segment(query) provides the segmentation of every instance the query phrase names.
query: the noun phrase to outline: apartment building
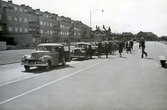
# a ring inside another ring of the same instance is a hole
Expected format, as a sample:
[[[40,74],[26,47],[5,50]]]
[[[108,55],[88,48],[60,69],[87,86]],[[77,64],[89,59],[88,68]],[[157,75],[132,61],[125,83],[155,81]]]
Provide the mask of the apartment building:
[[[86,32],[85,30],[91,30],[91,29],[80,21],[76,21],[71,19],[72,18],[62,16],[58,16],[57,14],[46,11],[44,12],[39,9],[34,9],[31,7],[24,4],[20,5],[15,4],[14,5],[12,1],[8,1],[8,2],[0,0],[0,41],[5,41],[9,44],[16,44],[20,46],[20,47],[29,46],[35,46],[39,44],[39,43],[52,42],[64,42],[68,41],[75,42],[82,41],[82,36],[89,35],[91,31]],[[84,29],[84,33],[83,31],[82,29]]]
[[[82,23],[81,30],[81,37],[82,41],[90,41],[91,36],[90,32],[91,34],[92,32],[91,28],[88,28],[90,27]]]
[[[0,12],[1,20],[4,22],[0,22],[1,32],[0,37],[7,38],[5,39],[10,40],[10,43],[16,43],[20,45],[20,46],[25,45],[32,45],[32,40],[31,41],[28,39],[32,39],[32,36],[29,32],[29,19],[36,20],[36,16],[25,12],[29,11],[25,9],[24,8],[24,7],[13,4],[12,1],[4,2],[5,1],[0,1],[0,10],[3,10]]]
[[[74,21],[74,20],[71,22],[72,26],[70,28],[70,38],[73,43],[75,41],[80,42],[81,40],[81,22],[79,21]]]

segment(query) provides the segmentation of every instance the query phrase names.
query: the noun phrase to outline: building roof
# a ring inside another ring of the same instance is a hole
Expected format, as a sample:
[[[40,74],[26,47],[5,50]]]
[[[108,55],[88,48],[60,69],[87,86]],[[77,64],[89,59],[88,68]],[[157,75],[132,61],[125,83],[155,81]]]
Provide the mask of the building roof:
[[[83,44],[90,45],[90,43],[84,42],[79,42],[75,44]]]
[[[37,45],[39,46],[64,46],[62,44],[58,43],[44,43],[42,44]]]

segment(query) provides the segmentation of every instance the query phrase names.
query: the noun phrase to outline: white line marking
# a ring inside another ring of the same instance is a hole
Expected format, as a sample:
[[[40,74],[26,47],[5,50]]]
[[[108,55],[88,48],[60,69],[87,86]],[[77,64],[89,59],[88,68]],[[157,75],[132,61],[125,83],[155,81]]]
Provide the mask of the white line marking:
[[[59,81],[74,75],[80,72],[88,69],[102,63],[110,59],[105,59],[107,60],[104,60],[91,66],[85,68],[75,72],[63,77],[48,83],[36,88],[26,92],[22,94],[16,96],[7,100],[0,102],[0,106],[1,105],[7,102],[11,101],[15,99],[23,96],[35,91],[45,87]]]
[[[10,81],[0,84],[0,87],[10,84],[15,83],[19,81],[20,81],[33,77],[39,76],[39,74],[37,75],[33,75],[35,74],[25,77],[13,80],[14,81]],[[70,65],[73,65],[78,63],[80,62],[75,62],[71,63],[70,61]],[[42,73],[40,75],[44,74],[46,73]],[[67,64],[68,64],[68,63],[67,62]]]

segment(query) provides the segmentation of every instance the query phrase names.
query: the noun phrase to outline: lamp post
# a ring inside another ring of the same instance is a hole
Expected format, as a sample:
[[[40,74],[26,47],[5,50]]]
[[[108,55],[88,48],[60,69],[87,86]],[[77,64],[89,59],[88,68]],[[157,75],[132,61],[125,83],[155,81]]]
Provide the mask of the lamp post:
[[[131,25],[123,25],[123,31],[124,33],[124,28],[127,26],[131,27],[129,26]]]
[[[90,12],[90,29],[91,27],[91,19],[95,12],[99,10],[101,10],[103,12],[105,11],[102,9],[91,9]],[[91,36],[91,32],[90,30],[90,34]],[[90,37],[89,35],[89,39],[90,41]]]

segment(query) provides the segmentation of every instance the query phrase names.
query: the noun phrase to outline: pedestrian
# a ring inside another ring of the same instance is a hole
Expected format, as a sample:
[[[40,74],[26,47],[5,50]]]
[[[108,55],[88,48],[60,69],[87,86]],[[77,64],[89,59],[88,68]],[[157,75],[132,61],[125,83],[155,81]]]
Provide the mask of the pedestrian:
[[[131,46],[130,41],[127,41],[125,44],[125,46],[127,54],[130,52],[130,54],[132,54],[131,50]]]
[[[109,47],[110,55],[113,54],[114,54],[114,45],[113,41],[110,41],[109,43]]]
[[[132,51],[133,48],[133,40],[130,40],[130,47]]]
[[[98,44],[98,58],[102,58],[101,57],[102,45],[101,40]]]
[[[124,46],[124,43],[121,39],[120,42],[118,44],[118,49],[120,57],[122,57],[122,54]]]
[[[143,58],[145,54],[145,58],[146,57],[148,56],[147,52],[145,52],[145,47],[146,49],[145,42],[145,41],[143,37],[141,37],[140,45],[139,48],[141,48],[142,52],[141,58]]]
[[[104,45],[104,46],[106,58],[108,58],[109,49],[109,45],[106,41]]]
[[[139,50],[141,46],[141,39],[139,42]]]

